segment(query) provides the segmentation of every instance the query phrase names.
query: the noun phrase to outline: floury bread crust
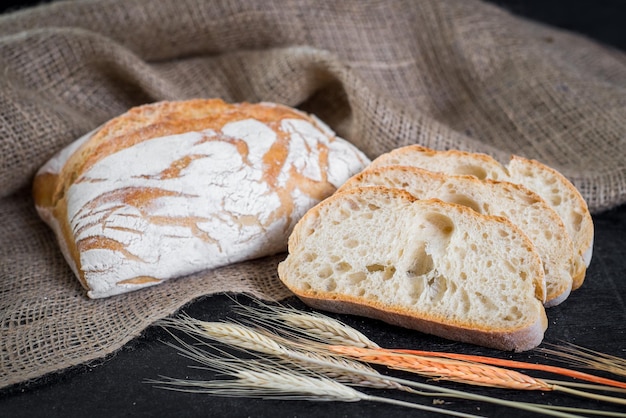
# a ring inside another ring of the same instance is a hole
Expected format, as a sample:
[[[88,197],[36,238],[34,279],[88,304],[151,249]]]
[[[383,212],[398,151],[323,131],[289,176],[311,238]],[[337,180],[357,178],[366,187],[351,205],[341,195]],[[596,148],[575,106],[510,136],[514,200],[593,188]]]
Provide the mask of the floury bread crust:
[[[36,207],[40,215],[54,230],[65,258],[92,298],[101,298],[156,284],[164,280],[284,251],[292,227],[308,209],[331,194],[348,178],[365,167],[370,162],[358,149],[338,137],[317,118],[284,106],[269,103],[249,104],[228,104],[220,100],[199,100],[162,102],[134,108],[81,138],[53,157],[36,175],[33,189]]]
[[[511,183],[488,180],[480,180],[473,176],[453,176],[408,166],[391,165],[367,169],[349,179],[340,189],[340,191],[355,187],[372,186],[384,186],[406,190],[418,199],[436,198],[446,202],[460,204],[471,208],[479,213],[505,217],[522,230],[531,240],[541,258],[545,274],[547,294],[545,303],[546,307],[554,306],[562,302],[569,296],[576,271],[573,261],[576,256],[571,239],[560,217],[542,198],[521,185]]]
[[[358,187],[337,193],[312,209],[298,222],[289,240],[289,255],[278,267],[279,277],[288,288],[309,305],[320,309],[366,316],[451,339],[505,350],[524,351],[537,346],[542,341],[547,321],[542,301],[544,277],[541,261],[532,244],[520,230],[504,218],[481,215],[466,207],[434,200],[418,200],[406,191],[382,187]]]
[[[513,156],[505,167],[488,155],[455,150],[441,151],[434,150],[417,145],[404,146],[375,158],[370,167],[393,165],[415,166],[423,169],[456,175],[472,175],[478,178],[509,182],[523,185],[543,198],[560,216],[571,237],[575,249],[579,256],[575,263],[578,269],[573,280],[573,289],[579,288],[582,284],[592,257],[594,230],[592,218],[584,199],[572,183],[559,172],[535,160],[526,159],[519,156]]]

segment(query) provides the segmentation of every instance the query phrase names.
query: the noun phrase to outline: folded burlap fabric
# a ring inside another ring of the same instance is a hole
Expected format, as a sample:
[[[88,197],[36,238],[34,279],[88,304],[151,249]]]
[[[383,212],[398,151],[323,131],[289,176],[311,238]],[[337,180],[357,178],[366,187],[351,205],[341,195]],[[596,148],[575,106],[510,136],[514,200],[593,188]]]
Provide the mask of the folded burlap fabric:
[[[29,192],[35,171],[58,150],[86,132],[135,105],[162,100],[217,97],[230,101],[274,101],[314,113],[372,158],[395,147],[418,143],[435,149],[452,148],[485,152],[505,161],[511,152],[539,160],[561,171],[580,189],[593,213],[626,203],[626,142],[626,55],[580,37],[517,18],[498,8],[476,1],[301,1],[99,0],[55,3],[0,16],[0,153],[0,307],[1,317],[0,388],[104,356],[115,351],[156,320],[170,314],[197,297],[223,291],[248,293],[264,299],[282,299],[290,294],[275,277],[280,256],[235,265],[104,300],[89,300],[62,257],[51,230],[38,218]]]

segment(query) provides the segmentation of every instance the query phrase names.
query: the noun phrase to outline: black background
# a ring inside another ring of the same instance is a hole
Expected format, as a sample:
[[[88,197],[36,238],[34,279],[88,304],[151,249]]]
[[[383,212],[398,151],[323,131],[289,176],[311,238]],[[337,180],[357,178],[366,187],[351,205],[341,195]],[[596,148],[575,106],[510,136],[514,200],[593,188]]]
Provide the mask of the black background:
[[[70,416],[113,417],[121,416],[230,417],[354,417],[372,417],[439,416],[403,408],[369,402],[350,403],[291,401],[223,398],[173,392],[156,389],[143,381],[161,375],[184,378],[213,379],[206,372],[188,367],[191,363],[162,342],[173,340],[161,328],[151,327],[121,350],[107,358],[0,391],[0,417],[66,417]],[[549,327],[543,342],[557,344],[566,341],[626,358],[626,204],[619,208],[593,216],[596,232],[594,256],[583,287],[572,294],[566,303],[548,310]],[[585,35],[608,45],[624,50],[626,46],[626,1],[492,0],[513,13]],[[505,353],[448,341],[356,317],[333,315],[368,335],[382,346],[436,350],[485,355],[528,361],[558,364],[538,353]],[[494,389],[470,389],[474,392],[513,400],[626,412],[626,408],[547,392],[519,392]],[[232,317],[232,300],[223,294],[196,300],[182,310],[194,317],[211,321]],[[442,407],[492,417],[518,417],[534,416],[529,413],[475,402],[448,399]],[[433,400],[397,392],[364,390],[364,392],[431,405]],[[0,11],[28,7],[28,2],[3,2]],[[439,383],[451,388],[469,390],[459,384]],[[290,298],[289,303],[298,308],[307,309],[298,301]],[[248,297],[236,296],[237,301],[249,303]],[[533,376],[548,376],[534,371]]]

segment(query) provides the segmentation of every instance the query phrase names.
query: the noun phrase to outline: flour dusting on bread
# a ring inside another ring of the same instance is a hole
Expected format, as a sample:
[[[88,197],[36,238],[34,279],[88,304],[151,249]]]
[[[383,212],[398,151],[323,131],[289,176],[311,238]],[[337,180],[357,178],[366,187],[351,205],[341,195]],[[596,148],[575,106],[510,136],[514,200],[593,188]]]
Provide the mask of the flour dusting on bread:
[[[362,169],[370,161],[356,147],[336,136],[322,122],[294,109],[267,103],[230,105],[218,100],[196,100],[185,102],[162,102],[133,109],[71,145],[42,167],[35,181],[34,194],[38,211],[56,232],[64,255],[93,298],[104,297],[159,283],[163,280],[284,251],[292,227],[308,209],[331,194],[349,177]]]

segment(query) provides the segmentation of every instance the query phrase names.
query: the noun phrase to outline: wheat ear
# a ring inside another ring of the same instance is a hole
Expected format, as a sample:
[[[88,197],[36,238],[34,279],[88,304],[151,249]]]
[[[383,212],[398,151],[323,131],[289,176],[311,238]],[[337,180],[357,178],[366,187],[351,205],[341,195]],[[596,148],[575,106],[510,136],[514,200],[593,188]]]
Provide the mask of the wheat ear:
[[[467,361],[498,366],[540,371],[552,373],[596,383],[600,385],[624,389],[626,389],[626,383],[578,371],[560,367],[542,364],[537,364],[511,360],[472,355],[442,352],[437,352],[406,349],[394,349],[394,351],[410,354],[433,357],[440,357]],[[540,351],[546,351],[543,349],[537,349]]]
[[[177,329],[187,334],[204,338],[208,338],[246,350],[252,350],[266,354],[277,355],[284,355],[287,350],[270,337],[258,332],[251,328],[234,323],[218,322],[210,322],[198,320],[187,315],[181,315],[178,319],[174,318],[169,318],[159,321],[157,324],[163,327]]]
[[[543,381],[515,371],[487,365],[456,360],[427,357],[395,352],[391,350],[379,349],[366,349],[357,347],[337,346],[328,346],[329,350],[335,353],[352,357],[371,363],[383,365],[388,367],[417,373],[424,376],[474,385],[523,390],[541,390],[548,391],[553,390],[553,386]]]
[[[310,340],[313,339],[325,344],[350,345],[360,347],[379,348],[376,343],[360,332],[342,322],[321,314],[312,312],[305,313],[298,310],[280,305],[271,305],[257,303],[261,308],[239,305],[235,310],[255,324],[261,324],[294,337],[296,332]]]

